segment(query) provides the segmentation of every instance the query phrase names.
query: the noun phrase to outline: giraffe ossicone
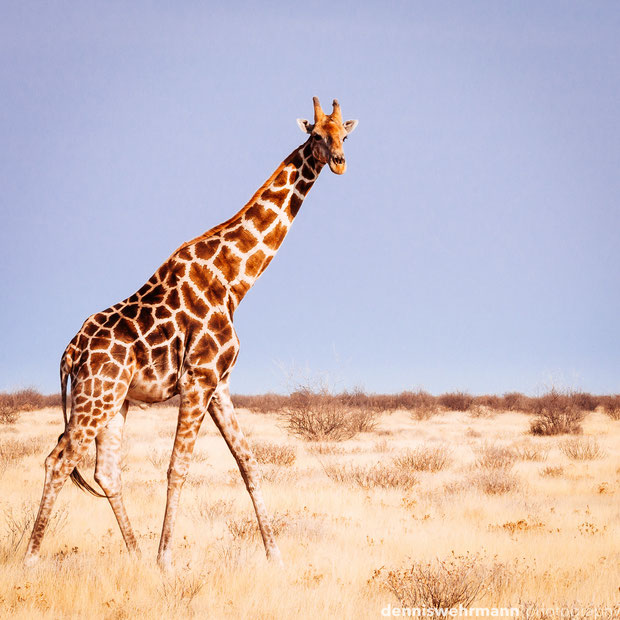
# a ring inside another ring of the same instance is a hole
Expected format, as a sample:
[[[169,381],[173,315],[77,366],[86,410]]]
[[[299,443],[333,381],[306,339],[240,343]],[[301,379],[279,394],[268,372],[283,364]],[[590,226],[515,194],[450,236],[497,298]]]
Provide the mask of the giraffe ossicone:
[[[158,555],[159,565],[170,565],[170,548],[180,495],[200,426],[208,411],[237,462],[255,510],[267,557],[281,563],[281,557],[260,489],[257,463],[239,426],[229,394],[229,376],[237,358],[239,343],[232,323],[236,307],[276,254],[310,188],[326,163],[335,174],[345,173],[346,165],[342,145],[345,138],[355,128],[357,121],[342,121],[339,103],[334,99],[332,114],[325,114],[314,97],[314,123],[301,119],[297,122],[309,138],[292,152],[235,216],[178,248],[137,292],[118,304],[89,317],[64,351],[61,361],[61,383],[65,431],[45,462],[45,482],[41,502],[26,552],[26,564],[35,562],[56,497],[68,476],[84,490],[108,498],[129,551],[139,551],[122,499],[121,478],[121,448],[124,423],[130,404],[159,402],[180,394],[179,415],[168,474],[167,501]],[[95,491],[80,475],[76,468],[93,440],[96,444],[95,479],[104,494]],[[71,383],[71,410],[68,416],[66,395],[69,378]]]

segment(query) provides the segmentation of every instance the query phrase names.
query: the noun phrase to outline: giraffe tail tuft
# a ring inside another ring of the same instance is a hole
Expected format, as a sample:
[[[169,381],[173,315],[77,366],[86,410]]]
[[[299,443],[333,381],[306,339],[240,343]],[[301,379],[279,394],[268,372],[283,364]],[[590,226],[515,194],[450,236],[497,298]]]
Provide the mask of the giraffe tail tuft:
[[[68,424],[67,407],[67,390],[68,380],[73,363],[72,355],[74,348],[70,345],[65,351],[61,360],[60,370],[61,390],[61,396],[63,416],[65,425],[65,433]],[[98,492],[89,485],[84,479],[76,467],[70,474],[71,480],[83,491],[88,492],[97,497],[106,497],[105,495]],[[63,437],[64,432],[59,436],[59,440]]]

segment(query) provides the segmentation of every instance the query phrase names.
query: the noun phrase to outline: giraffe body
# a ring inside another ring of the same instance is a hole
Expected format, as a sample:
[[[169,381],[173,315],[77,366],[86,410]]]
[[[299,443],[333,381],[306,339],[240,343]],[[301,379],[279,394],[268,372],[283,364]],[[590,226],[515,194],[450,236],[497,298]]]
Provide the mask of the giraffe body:
[[[66,429],[46,461],[46,475],[42,500],[26,554],[26,562],[35,561],[56,496],[69,475],[85,489],[97,494],[80,476],[76,468],[92,441],[96,439],[97,455],[95,479],[110,502],[129,551],[138,549],[121,497],[120,458],[123,427],[129,404],[159,402],[180,394],[179,416],[168,475],[167,503],[158,557],[161,566],[170,565],[170,545],[181,488],[188,470],[193,448],[204,416],[209,412],[236,460],[253,503],[268,558],[280,561],[280,556],[259,487],[258,467],[237,421],[229,394],[229,376],[239,352],[239,342],[232,323],[235,309],[278,250],[308,192],[326,162],[335,173],[344,173],[343,140],[356,124],[356,120],[343,123],[336,100],[332,115],[324,115],[315,97],[315,124],[297,121],[312,136],[288,156],[237,215],[178,248],[141,289],[122,302],[89,317],[66,348],[61,360],[61,381]],[[65,389],[71,379],[71,413],[67,419]]]

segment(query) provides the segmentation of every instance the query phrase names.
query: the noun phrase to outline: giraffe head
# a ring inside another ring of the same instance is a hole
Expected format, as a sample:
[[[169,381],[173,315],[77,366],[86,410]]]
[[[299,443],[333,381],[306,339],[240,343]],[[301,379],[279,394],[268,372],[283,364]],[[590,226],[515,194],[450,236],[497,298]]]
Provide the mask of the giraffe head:
[[[343,174],[347,168],[343,150],[343,143],[349,133],[353,131],[358,124],[357,120],[342,121],[340,106],[337,100],[333,99],[333,112],[328,115],[324,113],[317,97],[314,97],[314,124],[305,119],[297,119],[298,124],[304,133],[309,133],[313,156],[322,164],[328,163],[331,170],[337,174]]]

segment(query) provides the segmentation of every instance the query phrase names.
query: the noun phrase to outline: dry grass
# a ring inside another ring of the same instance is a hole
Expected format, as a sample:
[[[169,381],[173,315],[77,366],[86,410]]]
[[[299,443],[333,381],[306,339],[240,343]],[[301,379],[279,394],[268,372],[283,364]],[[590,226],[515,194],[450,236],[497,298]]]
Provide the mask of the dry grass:
[[[489,566],[478,556],[460,555],[453,554],[446,559],[435,559],[429,562],[414,562],[409,568],[387,570],[383,568],[377,569],[370,580],[395,596],[400,606],[408,608],[449,609],[460,606],[468,607],[484,592],[490,589],[500,578],[499,574],[503,567],[497,564]]]
[[[543,477],[556,478],[561,477],[564,473],[564,468],[561,466],[548,466],[540,470],[540,476]]]
[[[481,443],[475,450],[477,454],[476,467],[487,470],[504,469],[511,469],[518,457],[512,449],[502,446],[486,443]]]
[[[513,451],[516,457],[521,460],[539,462],[547,460],[550,450],[549,446],[542,445],[538,443],[528,442],[513,445]]]
[[[338,464],[331,463],[324,465],[324,470],[327,476],[335,482],[354,486],[356,485],[366,490],[379,488],[386,489],[394,488],[408,490],[418,483],[416,476],[408,469],[394,464],[354,465],[350,463]]]
[[[296,452],[295,448],[289,445],[283,445],[271,442],[260,442],[256,441],[251,443],[251,449],[258,463],[283,466],[292,466],[296,459]]]
[[[497,495],[517,491],[520,485],[519,480],[514,473],[503,468],[481,471],[475,474],[470,478],[470,482],[479,490],[488,495]]]
[[[238,412],[241,427],[252,430],[251,444],[268,447],[263,470],[263,495],[273,520],[286,565],[282,571],[266,563],[251,504],[233,459],[213,423],[207,419],[197,441],[195,458],[182,494],[173,547],[174,569],[164,576],[154,564],[167,488],[166,472],[177,411],[172,408],[130,409],[125,432],[126,462],[123,478],[125,504],[143,553],[140,561],[128,557],[108,501],[90,497],[68,483],[60,494],[38,567],[26,570],[20,563],[40,496],[44,473],[43,462],[64,426],[58,407],[22,413],[14,423],[0,426],[4,471],[0,476],[0,617],[22,619],[97,618],[237,618],[332,617],[378,618],[386,604],[400,605],[404,594],[425,601],[473,598],[472,605],[528,608],[569,605],[577,600],[595,610],[616,603],[620,578],[618,499],[620,492],[620,426],[600,408],[582,420],[583,435],[576,439],[595,438],[608,456],[584,461],[569,458],[557,437],[527,437],[531,414],[509,409],[490,419],[455,410],[417,420],[411,408],[398,407],[381,415],[380,428],[337,442],[308,442],[285,433],[279,413]],[[394,590],[382,583],[391,571]],[[288,448],[296,455],[293,464],[286,463]],[[359,407],[363,399],[358,393],[350,408]],[[92,468],[84,467],[82,474],[92,481]],[[472,405],[490,408],[493,399]]]
[[[171,455],[171,449],[164,450],[150,449],[147,455],[147,459],[152,465],[155,469],[160,470],[166,467],[170,461]]]
[[[438,472],[446,468],[451,462],[451,450],[446,446],[442,445],[440,446],[422,446],[412,449],[408,449],[394,459],[394,465],[397,467],[414,471]]]
[[[606,453],[595,438],[591,437],[579,437],[565,440],[560,444],[560,449],[570,460],[584,461],[604,458]]]

